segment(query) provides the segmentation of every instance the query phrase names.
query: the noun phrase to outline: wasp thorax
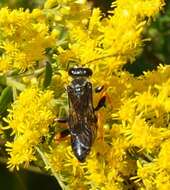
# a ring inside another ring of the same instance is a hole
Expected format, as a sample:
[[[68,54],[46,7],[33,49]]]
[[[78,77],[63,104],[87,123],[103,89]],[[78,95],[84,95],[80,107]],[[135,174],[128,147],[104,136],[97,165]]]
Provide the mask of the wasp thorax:
[[[88,77],[92,75],[92,70],[89,68],[82,68],[78,67],[80,68],[70,68],[68,72],[69,75],[73,77]]]

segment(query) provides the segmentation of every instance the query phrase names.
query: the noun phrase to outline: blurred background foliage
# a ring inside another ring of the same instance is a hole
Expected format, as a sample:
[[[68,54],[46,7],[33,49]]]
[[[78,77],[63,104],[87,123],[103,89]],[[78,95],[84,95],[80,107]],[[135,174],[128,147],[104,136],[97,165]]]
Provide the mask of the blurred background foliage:
[[[145,31],[144,36],[145,39],[149,39],[145,43],[142,54],[138,57],[134,63],[132,64],[127,63],[123,68],[137,76],[141,75],[144,71],[156,69],[159,64],[170,64],[170,6],[170,2],[166,1],[166,6],[163,12],[161,12],[158,16]],[[50,189],[50,190],[61,189],[57,184],[56,180],[52,177],[45,175],[23,170],[17,173],[11,173],[7,170],[5,165],[1,159],[0,161],[0,189],[4,190],[35,190],[33,189],[39,190],[39,189],[43,190]],[[7,6],[12,9],[21,7],[25,9],[33,10],[36,6],[42,8],[45,0],[0,0],[0,7]],[[102,11],[104,16],[107,16],[107,11],[109,8],[112,1],[110,0],[93,0],[92,2],[94,7],[100,7]]]
[[[32,10],[34,8],[38,7],[42,7],[45,1],[46,0],[1,0],[0,3],[1,8],[3,6],[7,6],[12,9],[16,8],[20,8],[21,7],[25,9],[29,9]]]

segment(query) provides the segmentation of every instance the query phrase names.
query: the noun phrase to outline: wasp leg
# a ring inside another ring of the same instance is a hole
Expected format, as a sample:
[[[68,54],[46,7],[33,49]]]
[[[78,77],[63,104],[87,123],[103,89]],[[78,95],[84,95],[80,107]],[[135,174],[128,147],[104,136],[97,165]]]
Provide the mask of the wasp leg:
[[[95,88],[95,93],[99,93],[100,92],[104,89],[104,84],[103,86],[99,86]]]
[[[64,118],[58,118],[54,119],[55,122],[62,123],[67,123],[68,121],[68,119]]]
[[[67,137],[70,133],[70,130],[68,129],[66,129],[60,132],[60,137],[63,138]]]
[[[60,141],[69,135],[70,135],[70,130],[68,129],[66,129],[56,134],[54,138],[57,143],[57,144],[61,142]]]
[[[103,107],[106,107],[105,103],[106,101],[106,96],[104,96],[99,100],[98,104],[94,110],[95,111],[97,111]]]

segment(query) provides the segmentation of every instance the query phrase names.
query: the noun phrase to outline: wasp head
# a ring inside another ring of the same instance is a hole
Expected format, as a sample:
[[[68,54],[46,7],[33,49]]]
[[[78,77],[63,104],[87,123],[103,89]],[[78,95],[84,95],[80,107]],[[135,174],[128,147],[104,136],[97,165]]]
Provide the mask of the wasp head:
[[[73,77],[88,77],[92,75],[92,70],[89,68],[83,68],[80,67],[76,68],[70,68],[68,72],[69,75]]]

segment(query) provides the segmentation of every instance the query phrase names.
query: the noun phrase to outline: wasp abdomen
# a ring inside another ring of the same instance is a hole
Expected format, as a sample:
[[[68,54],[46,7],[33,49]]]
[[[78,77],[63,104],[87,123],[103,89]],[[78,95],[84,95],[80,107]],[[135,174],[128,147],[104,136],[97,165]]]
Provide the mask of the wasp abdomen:
[[[71,139],[71,143],[72,141],[71,146],[72,144],[72,149],[76,157],[80,162],[84,162],[86,158],[87,155],[89,154],[91,146],[90,147],[82,143],[80,137],[78,136],[72,136]]]

